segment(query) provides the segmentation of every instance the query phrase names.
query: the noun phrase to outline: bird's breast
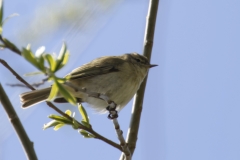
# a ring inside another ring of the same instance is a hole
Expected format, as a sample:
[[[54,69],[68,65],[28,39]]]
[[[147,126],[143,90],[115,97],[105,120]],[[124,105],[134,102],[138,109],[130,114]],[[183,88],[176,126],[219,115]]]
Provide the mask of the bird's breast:
[[[121,70],[117,72],[113,72],[106,74],[99,75],[91,78],[83,79],[79,81],[75,82],[79,86],[86,88],[89,91],[103,94],[107,96],[113,101],[117,104],[117,110],[119,110],[123,108],[132,98],[137,91],[144,77],[137,75],[139,73],[136,73],[131,70]],[[82,100],[88,103],[97,110],[100,111],[105,111],[105,109],[108,105],[105,101],[91,97],[81,94],[79,94],[78,97],[84,99]]]

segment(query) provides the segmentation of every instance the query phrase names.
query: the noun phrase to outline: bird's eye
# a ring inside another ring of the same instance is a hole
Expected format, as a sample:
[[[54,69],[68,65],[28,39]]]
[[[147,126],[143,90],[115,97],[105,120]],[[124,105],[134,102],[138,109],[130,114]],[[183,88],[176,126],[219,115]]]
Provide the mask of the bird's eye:
[[[140,59],[136,59],[137,62],[141,62],[141,60]]]

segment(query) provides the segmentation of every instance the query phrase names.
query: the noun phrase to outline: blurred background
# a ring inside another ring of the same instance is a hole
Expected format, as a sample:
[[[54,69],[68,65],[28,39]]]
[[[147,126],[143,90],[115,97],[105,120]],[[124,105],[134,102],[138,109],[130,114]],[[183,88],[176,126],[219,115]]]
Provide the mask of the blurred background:
[[[240,60],[240,1],[235,0],[221,1],[214,0],[210,1],[206,0],[197,1],[185,0],[160,0],[151,63],[160,65],[150,70],[147,85],[137,145],[133,159],[143,160],[147,159],[158,160],[240,160],[240,155]],[[16,12],[20,15],[9,20],[3,28],[3,36],[15,43],[20,49],[30,43],[34,51],[44,45],[48,53],[58,53],[63,42],[67,43],[71,55],[68,64],[57,75],[63,76],[73,69],[98,57],[109,55],[119,55],[125,53],[135,52],[142,53],[145,24],[149,1],[143,0],[118,1],[106,0],[37,0],[33,1],[23,0],[9,0],[4,2],[4,17]],[[98,140],[92,139],[85,139],[76,131],[69,126],[63,127],[57,132],[51,129],[42,130],[43,125],[51,120],[46,116],[56,113],[44,103],[39,104],[26,110],[20,108],[19,94],[30,90],[26,88],[12,87],[5,85],[19,83],[11,73],[4,67],[0,65],[0,80],[34,145],[39,160],[68,159],[102,159],[109,160],[118,159],[121,153],[114,148]],[[0,107],[0,160],[25,160],[26,158],[21,145],[2,107]],[[91,123],[96,131],[114,141],[118,142],[112,122],[107,119],[107,115],[101,115],[97,114],[85,104]],[[23,58],[8,50],[1,50],[0,58],[4,60],[21,75],[37,70],[27,63]],[[132,101],[120,112],[119,121],[125,137],[127,132],[131,114]],[[81,119],[76,107],[66,105],[56,105],[64,111],[70,109],[76,112],[76,118]],[[32,83],[40,81],[45,77],[41,76],[25,77],[28,82]],[[47,83],[40,87],[45,87],[51,85]]]

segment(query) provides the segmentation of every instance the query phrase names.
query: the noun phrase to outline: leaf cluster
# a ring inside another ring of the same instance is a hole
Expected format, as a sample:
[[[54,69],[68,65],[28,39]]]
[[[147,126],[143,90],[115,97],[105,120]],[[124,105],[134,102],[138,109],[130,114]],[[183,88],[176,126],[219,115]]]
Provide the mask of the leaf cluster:
[[[40,47],[33,55],[33,53],[30,48],[30,44],[25,48],[22,49],[22,56],[40,71],[44,74],[48,76],[48,80],[53,82],[52,88],[50,94],[48,98],[49,101],[53,99],[58,93],[58,92],[70,103],[74,105],[76,105],[76,100],[74,96],[69,92],[67,90],[64,86],[63,83],[65,83],[69,78],[70,77],[61,78],[56,76],[55,73],[59,70],[66,65],[67,62],[69,57],[69,53],[67,49],[67,47],[65,43],[63,43],[62,47],[59,53],[58,57],[56,57],[52,54],[46,53],[45,51],[45,47]]]
[[[74,128],[72,129],[78,129],[80,134],[83,135],[84,138],[95,138],[95,136],[90,133],[82,128],[84,128],[86,127],[90,129],[91,127],[91,125],[87,114],[82,104],[79,104],[78,107],[79,113],[81,114],[82,118],[81,123],[77,121],[76,121],[74,117],[75,113],[73,113],[69,110],[65,111],[66,114],[72,118],[70,119],[65,116],[53,115],[49,115],[49,118],[53,120],[44,125],[43,129],[45,130],[46,129],[52,127],[54,127],[55,132],[56,131],[65,125],[70,125]]]

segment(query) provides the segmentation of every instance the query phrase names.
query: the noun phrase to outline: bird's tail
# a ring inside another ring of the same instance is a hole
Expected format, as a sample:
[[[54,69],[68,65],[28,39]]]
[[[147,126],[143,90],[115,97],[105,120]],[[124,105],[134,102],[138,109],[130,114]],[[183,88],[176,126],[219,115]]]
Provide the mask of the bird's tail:
[[[50,93],[51,89],[51,87],[47,88],[41,89],[40,90],[36,90],[24,93],[20,95],[20,99],[22,103],[22,108],[27,108],[31,106],[41,102],[47,99]]]

